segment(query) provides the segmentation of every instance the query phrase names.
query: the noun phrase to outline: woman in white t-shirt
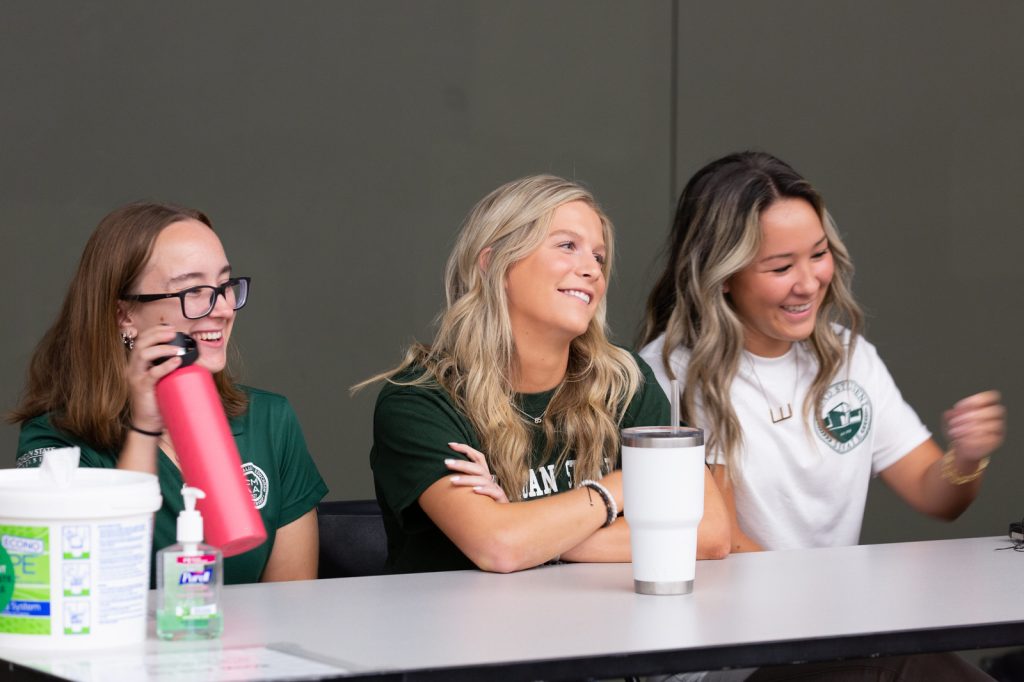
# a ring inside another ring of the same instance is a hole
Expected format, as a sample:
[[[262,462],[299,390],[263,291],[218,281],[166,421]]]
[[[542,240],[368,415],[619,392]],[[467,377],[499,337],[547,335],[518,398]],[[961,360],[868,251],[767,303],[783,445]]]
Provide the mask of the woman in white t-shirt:
[[[976,497],[989,456],[1002,443],[1006,419],[998,392],[988,391],[962,399],[943,415],[950,446],[945,454],[901,395],[873,346],[860,337],[863,316],[851,293],[852,263],[820,196],[808,182],[782,161],[766,153],[744,152],[718,159],[696,172],[682,192],[673,224],[668,264],[648,300],[641,352],[668,394],[671,379],[679,379],[684,421],[706,429],[708,460],[731,513],[733,551],[850,545],[858,542],[869,479],[876,474],[913,508],[941,519],[955,519]]]

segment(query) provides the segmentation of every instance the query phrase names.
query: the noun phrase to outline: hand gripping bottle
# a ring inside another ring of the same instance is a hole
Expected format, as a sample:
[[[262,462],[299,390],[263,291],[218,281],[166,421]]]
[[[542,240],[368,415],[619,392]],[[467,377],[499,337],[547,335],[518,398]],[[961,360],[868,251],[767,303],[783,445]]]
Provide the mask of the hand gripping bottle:
[[[266,540],[266,532],[261,518],[255,507],[242,469],[240,457],[211,374],[208,370],[193,364],[198,357],[196,343],[192,338],[179,332],[171,345],[181,346],[182,365],[159,381],[156,387],[158,405],[178,458],[186,485],[206,491],[206,498],[198,501],[198,509],[205,522],[205,538],[207,543],[220,548],[225,558],[256,548]]]

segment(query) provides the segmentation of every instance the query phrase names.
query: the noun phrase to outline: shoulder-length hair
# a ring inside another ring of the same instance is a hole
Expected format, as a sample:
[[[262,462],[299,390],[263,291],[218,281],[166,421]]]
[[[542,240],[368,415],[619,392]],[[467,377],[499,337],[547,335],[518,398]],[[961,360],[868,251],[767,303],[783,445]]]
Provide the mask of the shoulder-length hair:
[[[528,474],[532,444],[531,429],[514,408],[513,378],[516,373],[516,350],[509,315],[505,283],[511,267],[537,250],[547,235],[552,215],[559,206],[580,200],[593,209],[601,220],[607,256],[602,270],[609,277],[614,249],[612,224],[589,191],[575,182],[548,175],[536,175],[509,182],[484,197],[469,213],[444,270],[446,304],[439,316],[437,334],[431,345],[412,344],[400,366],[358,384],[354,390],[382,379],[401,384],[435,384],[444,389],[474,425],[491,468],[510,500],[520,499]],[[586,332],[571,341],[567,374],[550,399],[543,425],[549,446],[560,440],[559,464],[571,453],[576,458],[575,479],[598,478],[615,460],[619,445],[619,424],[627,405],[639,388],[643,378],[633,356],[609,342],[606,331],[606,302],[602,299]],[[409,382],[399,376],[411,368],[424,369]]]
[[[130,395],[126,374],[128,352],[122,341],[118,321],[118,303],[143,271],[150,258],[155,241],[163,229],[175,222],[196,220],[212,228],[212,223],[205,214],[194,209],[160,203],[140,202],[118,208],[103,218],[88,241],[57,318],[37,346],[29,365],[26,385],[20,405],[8,417],[9,422],[23,422],[47,412],[53,426],[101,450],[118,452],[122,445],[130,419]],[[214,379],[226,411],[231,417],[243,413],[248,405],[245,393],[236,387],[228,371],[215,374]]]
[[[803,405],[804,418],[811,418],[813,406],[820,403],[832,378],[851,354],[864,317],[852,294],[853,263],[820,194],[789,165],[768,153],[747,151],[728,155],[703,167],[689,181],[680,196],[672,228],[666,268],[648,298],[641,344],[647,344],[663,333],[662,363],[671,378],[675,377],[668,357],[680,345],[691,351],[681,399],[685,419],[698,426],[697,399],[701,400],[709,446],[722,452],[732,477],[737,473],[735,454],[742,444],[742,432],[730,398],[730,386],[736,375],[744,343],[744,327],[723,286],[734,275],[754,261],[762,240],[760,217],[767,208],[782,198],[802,199],[812,206],[821,220],[834,263],[834,275],[819,312],[813,332],[806,343],[817,360],[817,373]],[[848,345],[836,325],[850,329]]]

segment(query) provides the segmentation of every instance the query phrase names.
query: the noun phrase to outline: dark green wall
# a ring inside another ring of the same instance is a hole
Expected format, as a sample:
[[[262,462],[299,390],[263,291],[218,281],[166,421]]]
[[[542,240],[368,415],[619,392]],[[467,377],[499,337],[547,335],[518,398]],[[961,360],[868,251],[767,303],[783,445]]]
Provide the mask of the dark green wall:
[[[535,172],[555,172],[588,182],[617,224],[620,256],[608,306],[618,340],[632,341],[679,187],[701,163],[745,146],[769,150],[790,161],[822,189],[859,266],[855,289],[871,315],[869,332],[909,400],[936,430],[941,409],[967,392],[998,385],[1015,413],[1021,372],[1014,346],[1024,334],[1016,313],[1022,239],[1014,201],[1024,168],[1022,52],[1019,37],[1024,8],[1019,2],[705,2],[383,2],[358,2],[0,3],[0,282],[4,332],[0,337],[0,402],[15,404],[29,354],[56,311],[86,237],[105,212],[131,199],[160,198],[196,206],[211,214],[237,272],[254,276],[253,298],[235,327],[245,381],[291,397],[334,499],[373,495],[367,462],[373,391],[348,398],[347,386],[394,363],[411,338],[427,339],[441,300],[440,272],[457,227],[476,199],[505,180]],[[1014,485],[1024,467],[1014,456],[1019,438],[1011,431],[978,503],[951,527],[918,518],[885,492],[873,489],[865,533],[867,541],[997,533],[1024,512]],[[13,463],[16,429],[4,425],[0,433]]]

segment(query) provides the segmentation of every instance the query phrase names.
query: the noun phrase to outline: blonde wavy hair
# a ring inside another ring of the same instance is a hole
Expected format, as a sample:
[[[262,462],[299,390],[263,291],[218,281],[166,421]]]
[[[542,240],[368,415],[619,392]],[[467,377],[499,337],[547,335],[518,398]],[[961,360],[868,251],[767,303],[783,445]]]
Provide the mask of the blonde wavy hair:
[[[708,430],[707,447],[721,451],[732,479],[739,475],[735,456],[743,442],[742,431],[730,397],[731,384],[737,374],[744,343],[744,326],[722,286],[734,275],[752,263],[761,245],[760,215],[782,197],[804,199],[815,209],[822,223],[834,263],[834,273],[807,344],[817,361],[817,372],[802,409],[808,424],[821,417],[812,413],[843,363],[852,356],[855,341],[863,326],[863,315],[852,294],[853,264],[819,193],[789,165],[768,153],[747,151],[728,155],[703,167],[689,181],[680,196],[670,238],[666,268],[649,296],[641,338],[643,346],[665,333],[661,360],[670,377],[676,379],[668,358],[678,345],[689,349],[691,354],[680,400],[685,420]],[[696,408],[698,395],[703,403],[704,423],[700,423]],[[835,325],[845,326],[850,332],[847,344]]]
[[[463,225],[445,269],[446,304],[438,319],[438,329],[432,345],[413,343],[398,366],[352,387],[353,392],[382,379],[400,385],[440,385],[474,425],[491,469],[510,500],[521,500],[529,469],[533,426],[527,424],[513,406],[517,356],[510,319],[505,285],[510,268],[534,252],[546,238],[554,210],[569,202],[582,201],[595,211],[601,220],[606,251],[603,275],[609,278],[614,248],[612,223],[588,190],[574,182],[550,175],[536,175],[509,182],[484,197],[472,210]],[[609,343],[606,330],[606,302],[602,299],[586,332],[571,342],[566,378],[556,389],[547,408],[543,426],[549,449],[560,438],[564,446],[558,454],[559,467],[571,453],[575,458],[575,480],[601,477],[619,449],[619,425],[626,408],[642,382],[642,374],[630,353]],[[409,370],[421,370],[412,378]]]

